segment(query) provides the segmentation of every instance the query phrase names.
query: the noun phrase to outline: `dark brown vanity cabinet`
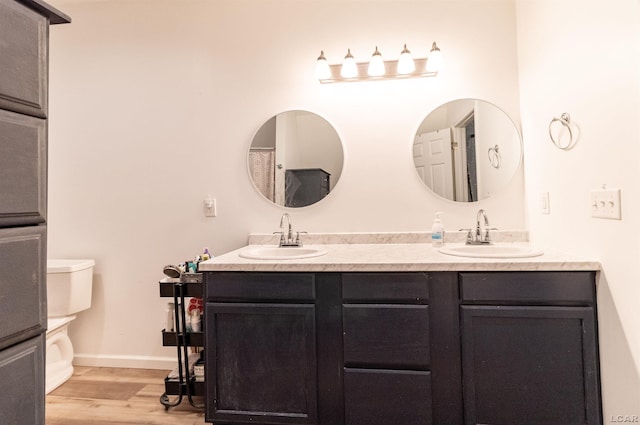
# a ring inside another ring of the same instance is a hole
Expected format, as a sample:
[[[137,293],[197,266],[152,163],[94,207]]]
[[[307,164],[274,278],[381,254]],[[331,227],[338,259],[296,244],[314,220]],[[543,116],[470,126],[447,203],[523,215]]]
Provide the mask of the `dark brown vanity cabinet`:
[[[492,425],[521,423],[531,425],[593,425],[602,424],[598,362],[594,272],[531,272],[527,273],[464,273],[460,274],[462,355],[465,425],[482,424]]]
[[[311,273],[205,272],[206,317],[206,420],[221,425],[229,424],[410,425],[515,424],[538,425],[601,424],[595,305],[595,272],[484,272],[472,273],[438,272]]]

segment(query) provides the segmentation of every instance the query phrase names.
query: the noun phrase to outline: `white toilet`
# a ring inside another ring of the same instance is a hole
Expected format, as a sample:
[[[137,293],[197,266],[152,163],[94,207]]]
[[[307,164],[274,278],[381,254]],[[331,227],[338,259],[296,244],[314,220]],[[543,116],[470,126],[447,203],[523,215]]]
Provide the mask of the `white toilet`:
[[[68,335],[68,324],[76,318],[75,313],[88,309],[91,304],[94,259],[70,259],[66,260],[50,259],[47,262],[47,298],[48,320],[46,338],[46,390],[47,394],[69,379],[73,373],[72,363],[74,356],[73,347]]]

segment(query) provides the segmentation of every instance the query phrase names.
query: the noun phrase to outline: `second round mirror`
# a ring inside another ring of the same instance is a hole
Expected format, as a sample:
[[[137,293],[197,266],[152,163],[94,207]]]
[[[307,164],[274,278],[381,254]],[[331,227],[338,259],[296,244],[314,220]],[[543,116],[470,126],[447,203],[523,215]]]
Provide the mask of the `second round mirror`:
[[[460,99],[439,106],[425,118],[416,133],[413,148],[413,156],[415,168],[420,178],[430,190],[440,197],[457,202],[473,202],[488,198],[498,193],[508,185],[519,167],[522,155],[522,147],[520,133],[509,116],[496,106],[488,102],[476,99]]]

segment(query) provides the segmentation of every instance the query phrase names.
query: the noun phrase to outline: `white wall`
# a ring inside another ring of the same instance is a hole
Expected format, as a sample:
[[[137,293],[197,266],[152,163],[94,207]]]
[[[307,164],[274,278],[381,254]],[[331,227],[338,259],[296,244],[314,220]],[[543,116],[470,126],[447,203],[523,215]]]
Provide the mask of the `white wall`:
[[[49,207],[49,257],[95,257],[97,265],[93,309],[81,313],[71,329],[80,362],[104,365],[165,366],[163,358],[174,356],[174,349],[160,347],[165,300],[157,296],[162,266],[194,257],[206,245],[216,255],[246,244],[247,233],[276,231],[283,209],[269,204],[254,190],[246,170],[246,154],[254,133],[272,114],[300,108],[323,115],[337,130],[344,143],[345,165],[339,184],[322,203],[291,212],[295,228],[312,232],[385,231],[429,231],[435,211],[444,211],[444,226],[453,230],[473,224],[478,207],[487,209],[493,225],[505,230],[525,228],[522,174],[513,180],[506,193],[476,204],[460,205],[436,198],[424,188],[413,168],[412,145],[415,132],[426,115],[442,103],[459,98],[477,97],[496,104],[519,122],[515,8],[511,0],[490,1],[236,0],[112,0],[84,2],[59,0],[51,2],[72,16],[73,24],[51,28],[51,59]],[[358,60],[368,60],[375,46],[390,59],[396,59],[405,42],[417,57],[424,57],[435,39],[446,57],[446,70],[435,79],[320,85],[314,78],[315,59],[323,48],[330,62],[339,62],[349,47]],[[218,200],[218,218],[204,219],[202,201],[209,193]]]
[[[598,287],[600,342],[605,424],[618,423],[626,417],[640,416],[640,287],[636,268],[640,259],[639,229],[640,225],[640,65],[640,8],[637,0],[534,0],[517,0],[517,13],[521,106],[526,164],[525,172],[527,216],[533,242],[542,247],[570,251],[600,259],[604,269]],[[590,190],[600,188],[603,183],[622,190],[622,221],[594,219],[590,217]],[[552,146],[548,133],[549,121],[567,111],[581,133],[575,149],[566,152]],[[540,195],[549,191],[551,214],[543,215],[540,210]]]

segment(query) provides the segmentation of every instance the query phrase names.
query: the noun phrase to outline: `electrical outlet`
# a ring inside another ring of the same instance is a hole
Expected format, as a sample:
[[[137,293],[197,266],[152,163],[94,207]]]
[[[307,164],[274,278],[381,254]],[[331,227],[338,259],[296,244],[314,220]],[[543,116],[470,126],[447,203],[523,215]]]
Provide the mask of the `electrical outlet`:
[[[591,190],[591,217],[598,218],[620,220],[621,218],[621,193],[620,189],[600,189],[600,190]]]

